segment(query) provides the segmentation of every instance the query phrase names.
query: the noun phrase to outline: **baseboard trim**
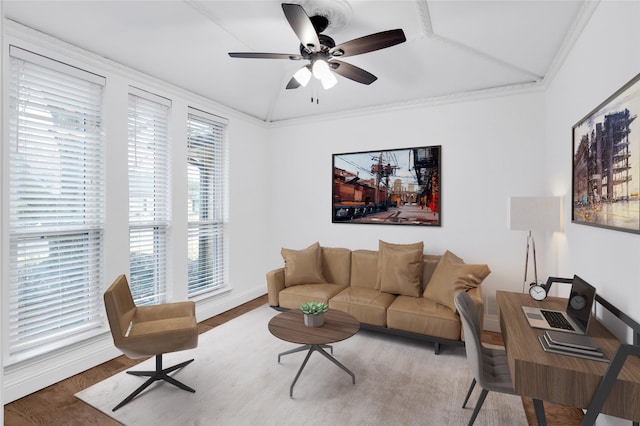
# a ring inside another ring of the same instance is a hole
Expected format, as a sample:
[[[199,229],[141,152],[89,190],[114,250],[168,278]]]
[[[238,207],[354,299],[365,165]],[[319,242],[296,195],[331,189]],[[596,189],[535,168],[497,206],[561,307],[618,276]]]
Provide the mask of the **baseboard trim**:
[[[104,334],[91,341],[76,344],[64,351],[6,367],[4,368],[3,387],[4,395],[3,402],[7,404],[32,393],[121,355],[120,351],[115,348],[110,334]]]
[[[61,351],[9,366],[4,368],[2,380],[3,392],[3,404],[7,404],[39,390],[122,355],[120,351],[114,347],[111,335],[107,332],[90,340],[75,344]],[[198,321],[204,320],[234,308],[265,294],[267,289],[263,284],[244,291],[238,292],[231,288],[207,299],[203,299],[197,302],[197,311]]]

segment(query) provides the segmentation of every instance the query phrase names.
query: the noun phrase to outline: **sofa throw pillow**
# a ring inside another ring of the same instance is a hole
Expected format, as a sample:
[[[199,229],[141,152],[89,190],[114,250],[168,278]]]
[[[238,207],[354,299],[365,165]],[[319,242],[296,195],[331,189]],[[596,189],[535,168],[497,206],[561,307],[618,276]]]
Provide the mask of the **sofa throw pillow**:
[[[285,286],[286,287],[302,284],[326,283],[322,270],[321,249],[319,243],[317,242],[306,248],[301,250],[295,250],[284,248],[281,249],[281,254],[284,260]]]
[[[424,246],[423,242],[408,244],[394,244],[379,240],[378,267],[378,289],[384,292],[416,297],[420,297],[421,286],[423,250]]]
[[[361,250],[353,250],[351,257],[351,270],[350,287],[359,287],[379,290],[378,283],[378,267],[379,255],[378,251],[359,249]]]
[[[454,302],[454,298],[457,293],[461,291],[466,291],[479,285],[491,272],[489,268],[486,264],[465,264],[462,259],[457,256],[450,251],[446,251],[435,270],[429,282],[426,286],[423,296],[424,297],[446,306],[456,313],[456,308]]]
[[[443,255],[436,255],[424,254],[423,257],[423,266],[422,283],[423,287],[421,289],[421,293],[423,292],[426,285],[428,284],[435,269],[439,263]]]

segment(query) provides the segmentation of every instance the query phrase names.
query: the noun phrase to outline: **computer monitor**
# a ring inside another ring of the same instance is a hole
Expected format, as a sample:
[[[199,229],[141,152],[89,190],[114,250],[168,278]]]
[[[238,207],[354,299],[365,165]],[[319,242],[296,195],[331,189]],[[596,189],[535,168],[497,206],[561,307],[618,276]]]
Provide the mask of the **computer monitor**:
[[[591,285],[577,275],[574,275],[571,291],[568,300],[566,312],[582,329],[582,331],[586,332],[588,328],[592,307],[595,299],[596,289]]]

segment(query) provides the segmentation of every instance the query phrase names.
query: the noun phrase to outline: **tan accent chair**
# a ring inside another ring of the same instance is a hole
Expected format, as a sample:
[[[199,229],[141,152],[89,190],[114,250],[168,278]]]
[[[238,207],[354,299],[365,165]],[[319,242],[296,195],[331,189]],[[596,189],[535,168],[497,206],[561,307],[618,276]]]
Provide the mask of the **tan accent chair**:
[[[115,346],[130,358],[134,359],[152,356],[156,357],[156,371],[127,371],[128,374],[139,376],[149,377],[149,379],[113,409],[115,411],[129,402],[150,385],[156,381],[163,380],[189,392],[195,392],[195,390],[171,377],[170,373],[191,363],[193,359],[186,361],[174,366],[163,369],[162,364],[162,354],[195,348],[198,341],[198,332],[195,314],[195,303],[191,301],[136,307],[125,275],[120,275],[103,295],[107,315],[113,339]]]

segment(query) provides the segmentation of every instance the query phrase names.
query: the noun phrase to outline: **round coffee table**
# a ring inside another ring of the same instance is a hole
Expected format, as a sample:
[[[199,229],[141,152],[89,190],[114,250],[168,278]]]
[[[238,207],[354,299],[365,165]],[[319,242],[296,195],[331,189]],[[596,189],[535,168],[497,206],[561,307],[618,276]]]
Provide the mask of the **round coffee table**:
[[[309,327],[304,325],[303,312],[293,310],[280,313],[270,320],[268,326],[269,331],[277,338],[293,343],[302,344],[303,346],[278,354],[278,363],[283,355],[309,350],[290,387],[290,397],[293,397],[293,388],[313,352],[318,352],[324,356],[350,375],[355,385],[355,375],[331,355],[323,349],[328,348],[333,349],[328,344],[344,340],[354,335],[359,329],[359,323],[357,319],[348,313],[330,308],[325,314],[325,321],[322,327]]]

